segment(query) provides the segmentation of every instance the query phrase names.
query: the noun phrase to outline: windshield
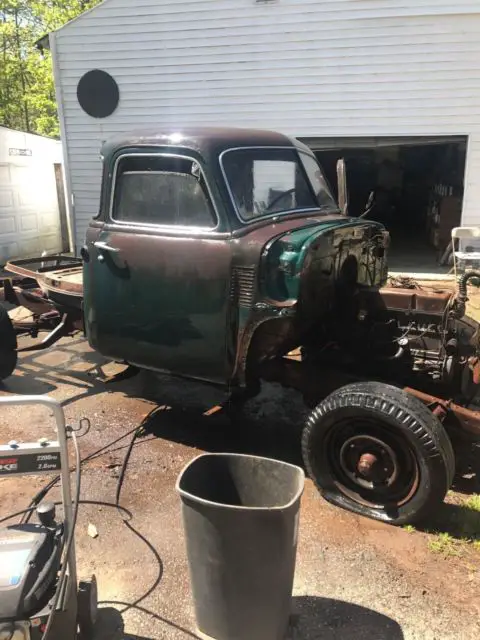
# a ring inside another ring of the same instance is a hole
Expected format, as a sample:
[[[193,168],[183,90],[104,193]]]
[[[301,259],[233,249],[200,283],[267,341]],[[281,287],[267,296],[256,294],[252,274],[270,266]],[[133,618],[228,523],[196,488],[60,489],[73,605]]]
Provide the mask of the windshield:
[[[227,151],[221,160],[225,175],[234,203],[241,218],[248,221],[267,215],[303,210],[318,210],[319,208],[338,209],[325,180],[320,167],[314,157],[295,149],[273,148],[247,148]]]

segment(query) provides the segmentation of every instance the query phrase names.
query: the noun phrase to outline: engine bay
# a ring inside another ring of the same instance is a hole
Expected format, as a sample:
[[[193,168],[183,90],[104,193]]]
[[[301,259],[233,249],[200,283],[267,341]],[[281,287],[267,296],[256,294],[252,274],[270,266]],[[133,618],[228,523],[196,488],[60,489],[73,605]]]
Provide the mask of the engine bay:
[[[358,287],[347,295],[344,290],[337,296],[335,313],[330,316],[336,320],[323,327],[304,348],[304,355],[336,368],[359,372],[407,386],[411,385],[428,392],[439,394],[467,406],[474,401],[480,380],[479,358],[480,354],[478,324],[465,316],[465,302],[460,291],[424,289],[413,283],[394,283],[380,289]]]

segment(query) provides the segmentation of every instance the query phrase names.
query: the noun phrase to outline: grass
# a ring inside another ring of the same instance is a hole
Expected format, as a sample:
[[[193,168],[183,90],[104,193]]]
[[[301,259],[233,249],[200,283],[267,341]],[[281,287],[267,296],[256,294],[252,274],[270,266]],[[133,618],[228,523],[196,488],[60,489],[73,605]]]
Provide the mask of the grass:
[[[473,494],[459,503],[445,503],[437,520],[427,532],[432,536],[427,544],[431,552],[448,556],[457,556],[468,548],[480,551],[480,494]]]
[[[475,511],[480,512],[480,494],[474,494],[465,500],[464,505],[466,507],[471,510]]]
[[[462,542],[456,539],[447,532],[443,532],[435,535],[428,543],[428,547],[431,552],[441,554],[445,556],[456,556],[460,555],[460,546]]]
[[[404,530],[408,533],[412,533],[416,531],[415,527],[412,525],[409,524],[404,526]]]

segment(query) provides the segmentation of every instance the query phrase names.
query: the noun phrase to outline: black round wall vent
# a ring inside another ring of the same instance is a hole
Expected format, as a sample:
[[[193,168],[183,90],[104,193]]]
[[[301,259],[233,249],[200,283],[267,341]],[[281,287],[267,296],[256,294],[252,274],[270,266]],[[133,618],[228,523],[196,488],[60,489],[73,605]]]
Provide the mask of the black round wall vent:
[[[105,118],[111,115],[117,108],[119,101],[119,89],[117,83],[111,75],[104,71],[96,69],[90,71],[83,75],[78,84],[77,89],[77,97],[80,105],[85,112],[89,115],[96,118]]]

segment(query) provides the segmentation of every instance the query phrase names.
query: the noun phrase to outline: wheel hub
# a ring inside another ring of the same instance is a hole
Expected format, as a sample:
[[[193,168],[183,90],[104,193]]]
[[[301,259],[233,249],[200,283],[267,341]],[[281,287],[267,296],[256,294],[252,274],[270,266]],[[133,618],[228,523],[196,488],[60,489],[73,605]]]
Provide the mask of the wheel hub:
[[[379,463],[379,459],[375,454],[371,453],[365,453],[361,455],[357,465],[358,473],[365,478],[368,479],[373,477],[377,468]]]
[[[399,470],[397,457],[394,451],[387,443],[380,439],[366,434],[351,436],[343,445],[340,451],[340,465],[345,474],[358,485],[370,489],[381,486],[390,487],[398,477]]]

